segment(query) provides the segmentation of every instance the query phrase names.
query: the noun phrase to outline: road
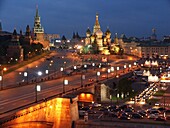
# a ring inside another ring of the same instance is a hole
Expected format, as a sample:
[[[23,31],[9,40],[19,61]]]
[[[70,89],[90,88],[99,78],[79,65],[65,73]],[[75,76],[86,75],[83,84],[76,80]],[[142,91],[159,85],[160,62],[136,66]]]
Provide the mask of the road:
[[[10,89],[0,91],[0,114],[4,113],[5,112],[24,105],[35,102],[35,87],[36,83],[28,85]],[[28,70],[28,73],[34,73],[41,69],[45,70],[49,65],[49,60],[45,60],[48,58],[41,58],[41,59],[34,62],[6,75],[5,74],[4,85],[6,86],[11,85],[16,83],[24,77],[22,75],[22,77],[17,75],[16,73],[20,72],[24,73],[23,72]],[[54,52],[49,56],[47,57],[49,58],[53,57],[53,66],[51,66],[51,70],[55,68],[56,70],[60,70],[60,67],[63,66],[63,63],[66,62],[66,67],[68,67],[74,64],[75,65],[80,64],[81,62],[80,58],[79,58],[71,53],[69,52],[65,52],[61,51],[59,52]],[[58,94],[56,93],[61,93],[63,90],[63,76],[62,78],[54,79],[55,80],[45,81],[40,83],[38,82],[37,84],[41,85],[41,92],[38,92],[38,100],[51,96]],[[99,80],[104,79],[106,79],[107,73],[107,72],[106,68],[99,68],[95,70],[93,69],[87,69],[87,73],[84,69],[85,80],[83,80],[83,84],[87,84],[91,82],[87,80],[91,78],[95,81],[92,82],[95,82],[97,77],[96,75],[96,71],[100,71],[102,73],[101,74],[98,78]],[[69,85],[65,86],[65,90],[72,90],[72,88],[76,88],[81,86],[81,74],[79,73],[75,73],[74,77],[72,76],[68,76],[64,78],[69,80]],[[122,72],[121,70],[125,70],[123,67],[124,63],[129,64],[129,62],[129,60],[122,59],[120,60],[113,60],[115,59],[111,60],[111,65],[115,67],[116,71],[116,66],[120,66],[120,70],[116,73]],[[114,73],[109,73],[108,76],[111,77],[115,77],[115,70]],[[61,75],[61,73],[60,73],[56,75]],[[130,63],[133,64],[132,60]]]

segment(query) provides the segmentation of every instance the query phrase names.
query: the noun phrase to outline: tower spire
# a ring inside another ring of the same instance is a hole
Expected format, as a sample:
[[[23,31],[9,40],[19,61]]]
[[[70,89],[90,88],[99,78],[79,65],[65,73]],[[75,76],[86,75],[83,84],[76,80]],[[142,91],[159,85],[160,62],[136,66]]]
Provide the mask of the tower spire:
[[[98,13],[96,13],[96,17],[95,24],[93,28],[93,33],[96,33],[96,31],[100,30],[100,26],[98,17],[99,17]]]
[[[39,17],[38,12],[38,5],[36,5],[36,17]]]
[[[95,25],[98,26],[99,24],[98,17],[98,13],[96,13],[96,18]]]

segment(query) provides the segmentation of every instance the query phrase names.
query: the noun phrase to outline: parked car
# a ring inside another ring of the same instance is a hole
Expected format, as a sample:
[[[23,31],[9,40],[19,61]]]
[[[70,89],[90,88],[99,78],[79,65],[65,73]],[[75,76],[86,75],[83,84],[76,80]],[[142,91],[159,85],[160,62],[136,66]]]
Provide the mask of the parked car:
[[[166,121],[166,117],[160,116],[159,116],[153,120],[157,121]]]
[[[149,119],[154,119],[158,117],[160,115],[158,114],[150,114],[146,117]]]
[[[132,118],[137,119],[143,119],[143,116],[137,113],[133,113],[131,116]]]
[[[125,116],[119,116],[118,119],[125,120],[130,120],[132,118]]]

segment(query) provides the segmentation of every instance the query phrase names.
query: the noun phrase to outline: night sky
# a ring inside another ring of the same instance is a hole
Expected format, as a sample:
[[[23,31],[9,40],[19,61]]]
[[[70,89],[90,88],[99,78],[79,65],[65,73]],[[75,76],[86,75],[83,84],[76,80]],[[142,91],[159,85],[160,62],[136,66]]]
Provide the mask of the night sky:
[[[87,27],[90,27],[91,31],[95,22],[95,17],[96,13],[99,13],[99,20],[101,27],[102,31],[105,32],[108,26],[112,33],[112,37],[117,32],[119,36],[123,33],[129,36],[143,37],[147,37],[151,35],[151,29],[156,27],[156,32],[159,38],[161,38],[165,35],[170,35],[170,0],[109,0],[0,0],[0,19],[2,23],[3,30],[12,32],[15,27],[19,33],[20,28],[25,32],[26,25],[29,24],[32,29],[34,20],[36,5],[38,5],[39,10],[39,14],[41,17],[41,23],[44,28],[46,33],[51,33],[60,34],[60,36],[64,35],[68,38],[71,38],[73,32],[79,32],[80,36],[85,36],[85,34]]]

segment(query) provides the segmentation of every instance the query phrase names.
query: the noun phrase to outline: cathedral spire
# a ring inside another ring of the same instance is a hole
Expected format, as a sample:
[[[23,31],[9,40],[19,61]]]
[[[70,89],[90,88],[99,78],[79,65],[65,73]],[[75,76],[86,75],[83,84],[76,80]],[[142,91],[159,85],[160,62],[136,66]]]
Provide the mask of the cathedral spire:
[[[36,17],[39,17],[38,12],[38,5],[36,5]]]
[[[98,26],[99,25],[100,26],[98,18],[98,13],[96,13],[96,18],[95,25]]]
[[[96,12],[96,17],[95,24],[93,28],[93,32],[95,35],[96,31],[100,30],[100,26],[98,16],[99,18],[99,14],[97,13]]]

